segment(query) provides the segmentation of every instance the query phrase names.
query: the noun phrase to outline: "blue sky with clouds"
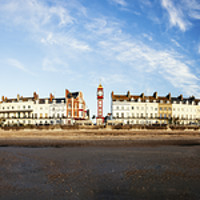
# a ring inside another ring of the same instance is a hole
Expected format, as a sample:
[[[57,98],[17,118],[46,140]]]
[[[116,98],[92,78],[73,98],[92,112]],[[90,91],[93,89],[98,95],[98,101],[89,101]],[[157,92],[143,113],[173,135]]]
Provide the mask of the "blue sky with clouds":
[[[19,93],[24,96],[31,96],[34,91],[38,92],[41,97],[47,97],[52,91],[57,97],[64,96],[65,89],[72,91],[83,91],[86,102],[91,111],[91,115],[96,114],[96,90],[100,79],[105,89],[105,103],[104,108],[105,114],[110,111],[110,95],[112,90],[116,93],[124,93],[129,90],[135,94],[143,93],[150,95],[157,90],[159,95],[166,95],[170,91],[174,97],[180,94],[187,96],[195,95],[200,98],[200,1],[194,0],[70,0],[0,0],[0,66],[1,70],[0,77],[0,95],[14,97]]]

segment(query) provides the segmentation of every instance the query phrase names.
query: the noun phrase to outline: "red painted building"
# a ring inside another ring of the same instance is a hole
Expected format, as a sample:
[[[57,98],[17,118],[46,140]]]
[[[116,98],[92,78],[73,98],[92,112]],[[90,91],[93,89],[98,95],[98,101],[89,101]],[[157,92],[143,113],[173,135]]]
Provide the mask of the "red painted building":
[[[99,124],[103,124],[104,120],[103,113],[103,105],[104,93],[102,85],[100,84],[97,89],[97,112],[96,123]]]
[[[66,89],[65,97],[66,97],[67,114],[67,117],[76,120],[87,119],[87,116],[86,105],[85,101],[83,97],[83,93],[81,92],[70,92],[70,91]]]

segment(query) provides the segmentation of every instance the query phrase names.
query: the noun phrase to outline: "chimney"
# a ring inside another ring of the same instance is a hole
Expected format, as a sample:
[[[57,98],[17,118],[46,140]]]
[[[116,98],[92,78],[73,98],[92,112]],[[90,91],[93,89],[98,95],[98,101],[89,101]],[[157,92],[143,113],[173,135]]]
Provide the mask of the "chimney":
[[[141,98],[144,98],[144,93],[142,93],[141,96]]]
[[[65,94],[67,99],[69,92],[70,91],[66,89]]]
[[[2,98],[3,103],[5,99],[3,95]]]
[[[156,92],[154,92],[153,97],[156,99],[158,99],[158,93]]]
[[[192,96],[188,99],[195,100],[195,96]]]
[[[50,102],[52,102],[54,98],[55,97],[51,94],[53,93],[50,93]]]
[[[166,96],[170,101],[171,99],[171,93],[170,93]]]
[[[183,98],[183,95],[182,94],[178,97],[182,102]]]
[[[18,93],[17,95],[17,101],[21,100],[20,99],[20,95]]]
[[[130,98],[130,91],[127,92],[127,97]]]
[[[39,97],[37,93],[35,91],[33,94],[34,100],[38,100]]]

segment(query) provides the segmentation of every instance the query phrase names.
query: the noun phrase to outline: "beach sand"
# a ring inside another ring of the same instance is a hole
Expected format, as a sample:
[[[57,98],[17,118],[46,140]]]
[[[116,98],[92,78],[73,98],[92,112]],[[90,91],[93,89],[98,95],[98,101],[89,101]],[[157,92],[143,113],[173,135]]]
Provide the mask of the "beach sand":
[[[83,130],[79,131],[63,131],[59,130],[55,131],[0,131],[0,200],[25,199],[79,199],[83,200],[94,199],[134,199],[138,200],[147,199],[153,200],[160,199],[200,199],[200,141],[199,132],[172,132],[120,131],[107,131],[109,132]]]

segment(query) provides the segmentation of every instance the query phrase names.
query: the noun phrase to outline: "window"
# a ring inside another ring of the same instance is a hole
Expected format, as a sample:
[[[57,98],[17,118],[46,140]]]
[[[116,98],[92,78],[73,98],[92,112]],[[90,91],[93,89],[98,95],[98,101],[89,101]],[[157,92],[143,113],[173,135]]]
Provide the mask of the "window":
[[[124,113],[121,113],[121,117],[124,118]]]
[[[72,108],[71,104],[72,103],[68,104],[68,108],[71,109]]]
[[[134,110],[134,106],[132,106],[132,110]]]
[[[162,109],[162,107],[160,107],[160,112]]]
[[[116,113],[116,117],[119,118],[119,113]]]
[[[116,109],[119,110],[119,106],[118,105]]]

